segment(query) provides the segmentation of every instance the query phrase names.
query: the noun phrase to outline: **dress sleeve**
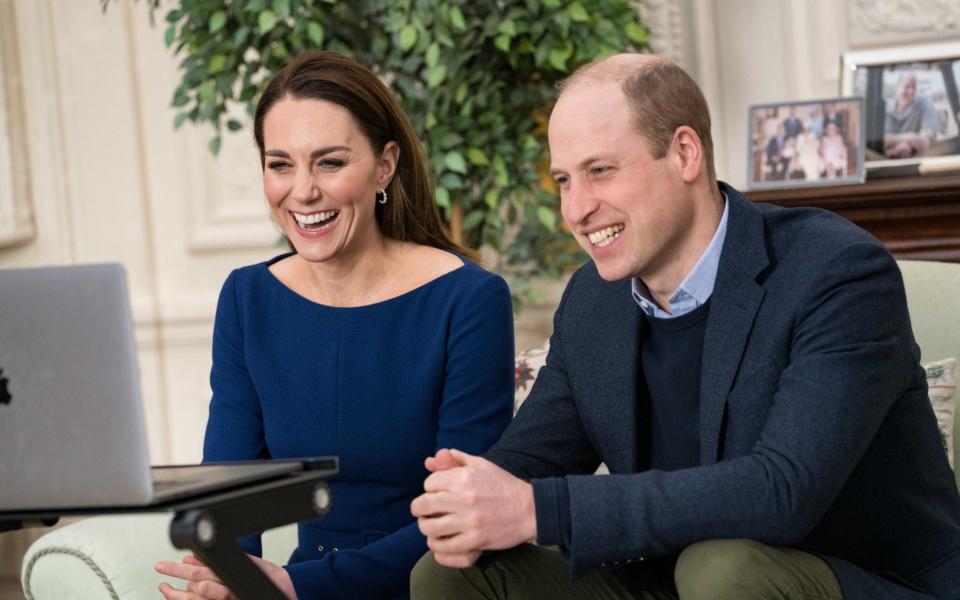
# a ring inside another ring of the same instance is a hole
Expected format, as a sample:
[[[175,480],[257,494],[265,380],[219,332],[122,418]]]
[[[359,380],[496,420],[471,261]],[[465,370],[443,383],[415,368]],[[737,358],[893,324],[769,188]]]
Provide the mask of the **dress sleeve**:
[[[237,277],[234,271],[227,279],[220,293],[215,319],[213,339],[213,359],[210,380],[213,395],[210,403],[208,420],[204,439],[203,462],[245,460],[270,458],[265,443],[263,421],[260,402],[245,363],[243,334],[237,301]],[[249,536],[241,539],[240,543],[244,550],[257,556],[261,555],[260,536]]]
[[[482,454],[496,441],[509,422],[512,414],[514,371],[513,321],[510,294],[505,282],[497,276],[484,274],[463,295],[451,312],[446,347],[446,365],[442,396],[439,408],[436,448],[455,448],[474,454]],[[323,559],[306,561],[286,566],[299,598],[388,598],[405,594],[409,587],[409,575],[415,564],[429,549],[415,521],[363,548],[329,553]]]

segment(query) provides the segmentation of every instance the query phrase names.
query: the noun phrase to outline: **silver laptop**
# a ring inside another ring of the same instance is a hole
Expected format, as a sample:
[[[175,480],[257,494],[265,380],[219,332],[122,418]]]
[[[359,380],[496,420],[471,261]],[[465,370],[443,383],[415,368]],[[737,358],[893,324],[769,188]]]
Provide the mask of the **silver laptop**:
[[[246,463],[150,468],[129,302],[124,269],[120,264],[93,265],[0,270],[0,510],[142,506],[277,476],[299,469],[298,461],[267,461]]]

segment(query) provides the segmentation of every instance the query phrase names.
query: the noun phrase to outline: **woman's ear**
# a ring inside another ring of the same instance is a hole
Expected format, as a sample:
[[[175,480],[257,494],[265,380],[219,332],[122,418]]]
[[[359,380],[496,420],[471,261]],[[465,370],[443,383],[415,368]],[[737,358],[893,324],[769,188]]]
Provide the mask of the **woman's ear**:
[[[378,188],[386,188],[394,176],[396,172],[400,151],[398,144],[394,141],[389,141],[384,147],[379,160],[378,171],[379,169],[378,180]]]
[[[690,183],[696,179],[705,165],[702,143],[698,134],[691,128],[687,126],[681,126],[675,131],[672,146],[682,178],[685,182]]]

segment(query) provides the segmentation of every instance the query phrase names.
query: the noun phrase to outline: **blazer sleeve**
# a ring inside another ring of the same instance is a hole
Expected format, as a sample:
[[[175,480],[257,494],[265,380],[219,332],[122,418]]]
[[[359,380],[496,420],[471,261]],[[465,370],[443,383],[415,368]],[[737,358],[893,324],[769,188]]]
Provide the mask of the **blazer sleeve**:
[[[561,326],[570,296],[575,293],[584,272],[578,271],[572,278],[554,315],[554,327],[546,362],[537,375],[530,393],[501,439],[484,457],[521,479],[528,480],[580,473],[585,474],[594,472],[601,461],[582,426],[582,420],[575,403],[567,377],[568,359]]]
[[[248,460],[270,458],[265,443],[262,412],[259,399],[244,360],[244,340],[237,300],[237,275],[234,271],[227,279],[221,291],[216,312],[213,339],[213,357],[210,382],[213,393],[209,408],[209,413],[204,440],[203,462]],[[241,537],[240,544],[244,550],[257,556],[261,555],[260,535]]]
[[[446,367],[441,401],[439,405],[436,448],[455,448],[474,454],[481,454],[495,442],[510,421],[512,410],[514,371],[513,363],[514,347],[511,297],[505,282],[499,277],[484,273],[466,293],[451,314],[447,340]],[[385,598],[405,594],[409,588],[409,575],[416,562],[428,551],[425,539],[415,521],[399,530],[359,549],[329,553],[323,559],[306,561],[286,566],[299,598]]]
[[[657,471],[600,477],[566,476],[570,502],[571,540],[571,569],[576,572],[622,560],[674,553],[699,540],[725,538],[748,538],[779,547],[796,544],[810,532],[830,507],[876,434],[892,405],[908,388],[916,370],[907,340],[909,328],[903,284],[893,258],[876,243],[847,244],[824,262],[815,283],[797,291],[807,297],[795,319],[789,364],[782,368],[762,430],[750,453],[714,464],[670,472]]]

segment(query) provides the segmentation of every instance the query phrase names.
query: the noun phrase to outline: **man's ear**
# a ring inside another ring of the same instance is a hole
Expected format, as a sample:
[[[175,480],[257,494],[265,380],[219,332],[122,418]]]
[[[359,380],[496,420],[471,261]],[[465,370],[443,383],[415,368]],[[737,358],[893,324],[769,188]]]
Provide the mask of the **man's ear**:
[[[688,126],[681,126],[675,131],[670,150],[673,155],[682,178],[687,183],[691,183],[698,177],[705,164],[704,152],[702,142],[697,133]]]
[[[378,178],[378,186],[385,189],[394,176],[396,172],[400,151],[398,144],[394,141],[390,141],[385,145],[381,154],[378,167],[379,171]]]

